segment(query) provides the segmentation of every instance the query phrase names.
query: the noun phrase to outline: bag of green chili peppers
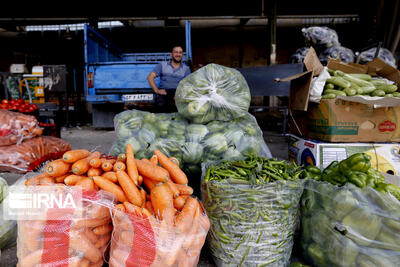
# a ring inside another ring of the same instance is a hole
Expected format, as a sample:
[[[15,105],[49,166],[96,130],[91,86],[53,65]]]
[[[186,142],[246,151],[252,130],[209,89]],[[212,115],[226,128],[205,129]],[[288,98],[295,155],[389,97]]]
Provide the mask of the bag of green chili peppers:
[[[299,203],[303,190],[303,180],[299,180],[301,169],[292,163],[259,157],[248,157],[241,160],[202,164],[202,200],[210,220],[211,225],[207,240],[208,246],[218,267],[233,266],[289,266],[293,243],[293,238],[299,213]]]
[[[400,262],[400,201],[393,195],[368,186],[360,187],[353,183],[347,183],[343,186],[337,186],[325,181],[316,181],[311,179],[306,181],[304,193],[301,202],[301,247],[306,260],[315,266],[344,266],[348,267],[355,266],[399,266]]]

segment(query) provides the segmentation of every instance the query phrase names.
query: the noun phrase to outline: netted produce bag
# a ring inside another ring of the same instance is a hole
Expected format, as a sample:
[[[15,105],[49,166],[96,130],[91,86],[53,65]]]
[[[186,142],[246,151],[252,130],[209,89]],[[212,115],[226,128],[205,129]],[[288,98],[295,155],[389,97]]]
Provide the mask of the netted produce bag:
[[[396,64],[396,60],[394,56],[388,49],[384,48],[380,48],[377,57],[381,59],[388,64],[396,68],[397,68]],[[373,60],[375,57],[377,46],[373,48],[369,49],[360,53],[359,58],[359,63],[361,64],[365,64]]]
[[[0,110],[0,146],[5,146],[15,144],[20,144],[23,140],[42,135],[43,129],[39,127],[39,123],[35,117],[30,115],[26,115],[18,112],[13,112],[5,110]]]
[[[245,115],[248,111],[251,99],[250,91],[247,82],[241,73],[235,69],[216,64],[208,64],[180,81],[177,88],[175,96],[175,102],[179,113],[193,122],[198,123],[206,123],[214,120],[227,121],[238,118]]]
[[[310,48],[308,47],[303,47],[298,49],[297,49],[295,53],[291,56],[290,63],[303,63],[304,59]]]
[[[398,266],[400,259],[400,203],[398,199],[389,193],[382,193],[370,187],[360,188],[350,183],[340,187],[324,182],[308,180],[305,186],[305,190],[301,202],[301,211],[302,215],[301,226],[301,246],[306,260],[316,266]]]
[[[50,194],[55,194],[56,198],[59,202],[53,206],[42,208],[39,212],[19,214],[17,248],[18,266],[24,267],[33,266],[96,266],[101,267],[107,259],[107,253],[109,246],[112,231],[111,216],[111,209],[114,199],[109,193],[102,191],[86,190],[79,187],[71,187],[59,184],[54,184],[50,186],[28,186],[29,193],[42,194],[47,194],[51,200]],[[62,205],[60,199],[65,200]],[[69,203],[66,199],[70,199]]]
[[[354,53],[351,49],[341,46],[334,46],[324,50],[319,56],[319,60],[320,60],[322,64],[326,65],[330,57],[331,58],[336,59],[340,59],[341,62],[348,63],[354,62]]]
[[[8,193],[8,184],[6,180],[1,177],[0,178],[0,250],[11,246],[15,244],[17,235],[17,224],[15,220],[5,220],[3,217],[3,206],[1,205],[3,201],[3,199],[7,197]]]
[[[4,171],[19,173],[24,173],[35,170],[45,162],[49,160],[61,157],[63,153],[71,149],[70,144],[67,142],[59,138],[50,136],[41,136],[25,140],[20,144],[5,146],[1,147],[0,152],[0,172],[6,172]]]
[[[223,171],[214,169],[221,163],[203,165],[202,181],[202,201],[209,217],[211,226],[207,240],[208,246],[218,267],[225,266],[289,266],[292,249],[294,243],[293,238],[299,214],[299,203],[303,190],[303,181],[296,178],[299,173],[297,169],[293,169],[292,173],[286,173],[283,169],[290,171],[291,167],[284,162],[270,159],[263,163],[258,160],[252,163],[248,161],[238,161],[227,164],[231,165]]]
[[[326,27],[313,26],[311,27],[303,28],[302,31],[304,37],[307,44],[311,46],[312,46],[318,50],[323,50],[327,48],[340,45],[336,31],[330,28]]]
[[[158,149],[164,153],[169,157],[174,157],[178,159],[182,168],[190,173],[201,173],[200,163],[204,162],[219,160],[234,160],[248,154],[261,155],[268,158],[272,156],[270,151],[264,140],[262,131],[258,125],[255,117],[248,113],[242,117],[229,122],[213,121],[205,125],[201,124],[190,123],[177,113],[164,114],[162,113],[155,114],[147,112],[134,110],[119,113],[114,119],[114,124],[117,138],[113,144],[110,154],[116,156],[120,153],[124,153],[126,145],[130,142],[137,158],[148,158],[152,156],[154,150]]]
[[[181,220],[175,222],[168,220],[165,215],[161,220],[154,215],[149,213],[143,213],[139,207],[132,205],[126,205],[130,210],[123,211],[115,209],[113,213],[113,218],[114,230],[111,245],[109,266],[114,267],[125,266],[129,267],[138,266],[182,266],[193,267],[197,266],[200,256],[201,250],[205,242],[209,227],[209,220],[198,200],[190,197],[190,203],[186,205],[191,207],[190,213]]]

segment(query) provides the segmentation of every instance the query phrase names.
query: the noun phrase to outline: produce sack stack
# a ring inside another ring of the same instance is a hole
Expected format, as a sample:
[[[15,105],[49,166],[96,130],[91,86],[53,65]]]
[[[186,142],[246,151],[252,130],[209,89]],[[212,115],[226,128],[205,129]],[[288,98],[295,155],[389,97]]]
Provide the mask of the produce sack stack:
[[[176,105],[179,113],[194,123],[200,123],[202,124],[217,120],[222,121],[229,121],[243,116],[247,114],[250,105],[251,97],[249,88],[246,81],[239,71],[217,64],[208,64],[180,81],[176,90],[175,99]]]
[[[299,212],[299,203],[303,190],[303,180],[299,180],[302,172],[299,167],[292,163],[259,157],[250,157],[237,161],[223,161],[219,163],[204,164],[202,178],[202,201],[210,219],[211,225],[207,242],[217,266],[288,266],[293,246],[293,237]]]
[[[370,157],[363,153],[358,153],[340,162],[335,161],[322,172],[314,167],[307,167],[305,174],[309,178],[305,184],[305,189],[301,202],[301,245],[305,259],[311,264],[318,266],[398,266],[400,259],[400,188],[392,184],[386,183],[382,174],[370,167]]]
[[[256,119],[248,113],[240,118],[234,119],[230,122],[214,121],[208,123],[204,125],[200,124],[190,123],[177,113],[163,114],[164,113],[155,114],[147,112],[134,110],[119,113],[114,119],[115,128],[117,137],[111,149],[110,154],[115,156],[124,152],[126,145],[131,144],[137,158],[150,158],[154,150],[159,150],[168,156],[177,158],[181,164],[181,168],[190,174],[201,174],[200,164],[203,162],[217,160],[232,160],[240,158],[245,154],[261,155],[267,157],[271,157],[270,151],[265,143],[262,131],[258,125]]]
[[[62,155],[59,159],[49,162],[44,168],[44,172],[39,174],[35,173],[28,174],[24,178],[26,187],[33,192],[50,194],[54,193],[61,194],[64,200],[69,193],[74,197],[76,208],[61,209],[59,207],[44,209],[41,217],[25,217],[18,219],[18,235],[17,246],[18,266],[24,267],[41,265],[56,266],[103,266],[108,250],[112,232],[111,215],[114,199],[113,195],[99,189],[90,175],[91,167],[89,162],[95,159],[102,160],[99,152],[90,152],[86,150],[70,150]],[[103,158],[104,162],[111,164],[108,159]],[[96,174],[104,171],[99,169]]]
[[[199,201],[193,195],[193,189],[188,185],[188,179],[185,173],[180,169],[178,161],[174,158],[169,158],[159,150],[155,150],[153,155],[148,159],[144,158],[140,160],[135,157],[132,147],[129,143],[126,148],[126,153],[118,157],[120,167],[116,169],[116,180],[110,180],[103,176],[94,176],[94,182],[102,189],[114,194],[118,202],[113,209],[113,223],[114,227],[110,253],[110,266],[183,266],[192,267],[197,266],[201,250],[206,238],[210,222]]]

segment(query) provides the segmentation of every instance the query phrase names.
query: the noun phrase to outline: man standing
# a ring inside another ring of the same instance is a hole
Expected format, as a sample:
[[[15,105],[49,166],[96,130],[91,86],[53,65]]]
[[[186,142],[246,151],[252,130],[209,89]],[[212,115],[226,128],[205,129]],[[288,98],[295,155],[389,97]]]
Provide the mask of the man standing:
[[[168,110],[172,112],[176,110],[174,99],[176,89],[180,81],[185,77],[191,73],[190,68],[186,64],[182,62],[183,54],[183,50],[181,46],[174,46],[171,53],[171,61],[167,61],[159,63],[147,77],[149,83],[153,90],[156,94],[156,104],[159,108]],[[160,84],[158,89],[154,79],[157,77],[160,77]]]

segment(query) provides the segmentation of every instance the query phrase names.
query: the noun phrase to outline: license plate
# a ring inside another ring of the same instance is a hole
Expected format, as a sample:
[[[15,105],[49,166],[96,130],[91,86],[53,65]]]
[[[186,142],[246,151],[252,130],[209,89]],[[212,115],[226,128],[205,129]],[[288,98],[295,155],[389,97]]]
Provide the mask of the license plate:
[[[153,94],[132,94],[128,95],[123,95],[122,98],[124,102],[130,102],[147,101],[153,101]]]

